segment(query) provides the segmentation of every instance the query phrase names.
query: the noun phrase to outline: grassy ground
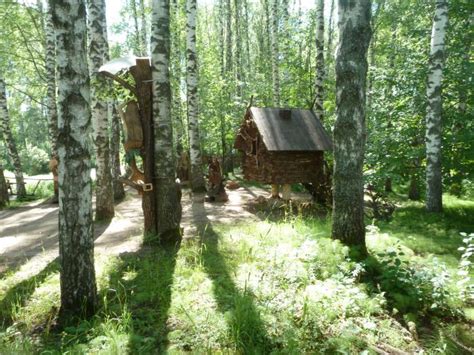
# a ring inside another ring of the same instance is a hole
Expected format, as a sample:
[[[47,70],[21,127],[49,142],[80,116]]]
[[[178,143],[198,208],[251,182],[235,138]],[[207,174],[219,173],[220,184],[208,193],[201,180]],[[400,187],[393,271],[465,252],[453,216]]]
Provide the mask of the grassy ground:
[[[20,200],[12,198],[6,208],[8,209],[12,209],[20,207],[33,201],[49,198],[54,195],[54,183],[51,181],[41,181],[36,188],[36,181],[32,184],[26,184],[27,196]]]
[[[209,221],[194,238],[186,240],[177,248],[146,247],[138,252],[96,260],[101,304],[98,314],[92,320],[79,322],[61,331],[54,330],[54,318],[57,312],[59,282],[57,264],[53,262],[37,275],[27,280],[19,278],[19,270],[13,270],[2,276],[0,283],[0,353],[99,353],[110,354],[133,353],[139,354],[158,353],[166,350],[170,353],[196,352],[297,354],[304,353],[374,353],[382,351],[393,353],[395,348],[411,353],[423,349],[428,353],[467,354],[474,346],[472,339],[472,322],[461,313],[468,305],[459,285],[458,267],[462,237],[459,232],[474,232],[474,203],[446,196],[446,210],[441,216],[425,213],[422,204],[403,202],[391,222],[377,222],[369,228],[367,239],[372,258],[363,264],[349,261],[347,248],[330,239],[330,221],[325,218],[312,219],[289,215],[280,220],[266,220],[231,226],[214,225]]]

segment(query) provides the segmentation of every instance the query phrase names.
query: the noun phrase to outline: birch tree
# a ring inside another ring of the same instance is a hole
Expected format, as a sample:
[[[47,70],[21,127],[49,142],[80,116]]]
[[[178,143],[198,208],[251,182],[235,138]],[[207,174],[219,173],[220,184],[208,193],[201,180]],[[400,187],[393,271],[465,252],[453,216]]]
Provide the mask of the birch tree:
[[[273,96],[273,104],[276,108],[280,106],[280,85],[279,62],[279,47],[278,43],[279,39],[278,30],[279,17],[278,4],[278,0],[272,0],[271,18],[272,22],[271,29],[271,47],[272,69],[272,74]]]
[[[58,122],[56,100],[56,70],[55,47],[55,40],[54,29],[52,19],[51,9],[48,6],[45,18],[45,75],[47,79],[46,106],[47,106],[48,126],[51,145],[51,156],[57,159],[57,152]]]
[[[324,0],[317,0],[316,13],[316,19],[317,23],[316,28],[316,66],[315,87],[315,91],[316,95],[314,109],[315,114],[318,119],[323,120],[324,116],[324,78],[325,72],[324,49]]]
[[[17,191],[17,196],[20,200],[26,196],[26,191],[24,179],[22,170],[22,166],[18,152],[16,143],[14,139],[10,124],[10,116],[8,111],[7,102],[6,90],[4,78],[1,72],[0,75],[0,127],[2,131],[6,146],[9,157],[14,168],[14,172],[15,176]]]
[[[442,82],[445,52],[445,42],[446,30],[448,22],[448,5],[447,0],[435,0],[435,11],[432,28],[429,65],[426,94],[427,93],[428,102],[426,120],[426,156],[427,160],[426,173],[426,207],[429,212],[442,212],[442,175],[441,167],[442,122]]]
[[[193,191],[205,191],[205,184],[203,176],[198,117],[198,68],[196,46],[196,8],[197,4],[196,0],[187,0],[186,5],[187,20],[186,31],[186,48],[187,69],[186,73],[187,93],[187,106],[188,126],[190,151],[191,169],[191,184]]]
[[[110,149],[112,182],[113,186],[113,192],[114,202],[120,201],[124,198],[125,194],[123,183],[119,181],[121,176],[120,163],[120,154],[121,134],[120,136],[121,128],[121,123],[118,111],[117,105],[114,101],[109,104],[109,112],[111,132]]]
[[[96,172],[97,179],[96,186],[96,219],[100,220],[113,218],[114,214],[114,205],[112,179],[110,161],[108,126],[108,105],[104,97],[104,92],[108,86],[107,79],[98,73],[100,67],[109,59],[107,35],[106,15],[105,0],[87,0],[88,12],[89,61],[90,76],[91,80],[91,108],[93,128],[93,132],[96,154],[96,163],[97,167]]]
[[[2,165],[0,162],[0,209],[5,207],[9,202],[8,188],[4,174],[4,170]]]
[[[334,180],[332,237],[340,240],[344,243],[359,249],[360,255],[366,254],[364,217],[364,204],[363,168],[366,132],[365,125],[365,106],[367,65],[367,53],[371,35],[370,21],[371,13],[371,0],[363,0],[350,2],[338,0],[338,12],[339,42],[336,57],[336,112],[337,116],[334,129]]]
[[[58,120],[59,192],[59,247],[61,303],[60,316],[76,315],[92,315],[95,310],[97,294],[94,264],[94,246],[92,216],[92,186],[90,174],[91,168],[90,152],[91,148],[90,134],[91,130],[90,91],[86,43],[87,38],[86,9],[84,1],[70,0],[51,0],[52,18],[55,30],[58,79]]]
[[[155,182],[154,186],[157,210],[157,233],[163,241],[176,240],[180,235],[181,206],[180,201],[181,195],[175,180],[175,157],[173,151],[173,135],[171,113],[171,91],[169,70],[170,60],[170,7],[169,0],[153,0],[151,49],[152,55],[153,101],[153,112],[155,140]]]

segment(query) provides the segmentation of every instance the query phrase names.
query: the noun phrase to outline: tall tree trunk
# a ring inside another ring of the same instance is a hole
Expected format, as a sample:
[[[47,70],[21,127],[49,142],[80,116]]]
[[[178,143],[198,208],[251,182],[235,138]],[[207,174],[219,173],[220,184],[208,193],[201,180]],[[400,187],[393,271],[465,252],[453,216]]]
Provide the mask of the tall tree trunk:
[[[242,89],[243,72],[242,59],[242,49],[241,26],[241,0],[234,0],[235,22],[235,64],[236,92],[238,97],[241,98],[243,94]]]
[[[113,218],[114,214],[114,205],[112,179],[110,160],[108,128],[108,104],[103,97],[103,92],[107,90],[108,84],[107,79],[103,76],[99,74],[99,68],[109,59],[107,33],[105,0],[87,0],[88,12],[89,59],[90,78],[92,82],[91,89],[91,105],[94,141],[96,150],[96,163],[97,167],[96,174],[97,178],[96,183],[96,219],[100,220]]]
[[[186,43],[187,47],[186,51],[187,67],[186,75],[187,93],[187,110],[191,167],[191,186],[193,191],[205,191],[205,184],[202,169],[202,162],[200,142],[198,114],[198,62],[196,47],[196,0],[187,0],[186,5],[187,18],[186,35]]]
[[[111,164],[111,169],[112,177],[114,202],[117,202],[121,200],[125,197],[125,192],[123,184],[118,180],[121,176],[120,161],[120,145],[122,141],[120,131],[121,133],[121,124],[120,117],[118,111],[117,104],[113,102],[109,104],[110,121],[111,133],[110,148]]]
[[[7,149],[8,155],[14,168],[14,172],[15,176],[17,191],[17,196],[20,200],[26,196],[26,191],[25,184],[23,176],[22,167],[16,144],[11,130],[10,123],[10,118],[7,106],[6,90],[3,76],[0,72],[0,123],[4,138]]]
[[[132,13],[132,18],[134,26],[133,43],[133,51],[136,56],[140,56],[141,54],[142,47],[141,43],[141,39],[139,26],[139,22],[137,5],[136,0],[129,0],[129,7]]]
[[[52,15],[49,6],[46,14],[45,29],[46,42],[45,43],[45,74],[47,78],[47,87],[46,98],[47,114],[49,121],[48,125],[51,145],[51,157],[57,159],[57,148],[58,126],[58,122],[56,102],[56,75],[55,42],[54,28],[52,22]]]
[[[58,79],[58,127],[59,131],[58,142],[59,168],[59,256],[61,268],[60,276],[61,304],[60,315],[65,316],[90,316],[95,312],[97,293],[94,263],[94,245],[92,215],[92,184],[90,175],[91,167],[90,153],[91,149],[90,135],[91,131],[90,90],[86,43],[86,7],[84,1],[70,0],[51,0],[52,18],[55,29]]]
[[[225,6],[226,16],[226,64],[225,62],[226,69],[226,73],[230,78],[233,68],[233,64],[232,60],[233,56],[232,49],[232,36],[233,38],[232,29],[232,17],[231,0],[226,0]]]
[[[0,209],[5,207],[9,202],[9,198],[8,189],[5,177],[4,176],[4,172],[3,167],[0,163]]]
[[[354,2],[339,0],[339,43],[336,58],[336,104],[337,116],[334,129],[334,180],[332,236],[346,244],[358,248],[359,256],[366,255],[364,213],[363,167],[366,133],[365,124],[365,108],[367,61],[367,54],[371,33],[370,23],[371,9],[371,0],[361,0]]]
[[[442,168],[441,164],[442,124],[442,81],[445,52],[445,37],[448,20],[448,9],[447,0],[436,0],[435,5],[436,6],[432,29],[429,68],[427,83],[427,93],[428,103],[426,119],[426,155],[427,159],[426,174],[426,207],[429,212],[442,212]]]
[[[168,241],[174,241],[180,237],[181,206],[180,202],[181,193],[175,181],[175,161],[173,151],[173,134],[170,108],[171,104],[171,92],[169,71],[170,51],[170,7],[169,0],[154,0],[153,4],[151,45],[152,53],[153,97],[153,105],[155,136],[155,189],[157,212],[157,233],[163,242]]]
[[[324,77],[325,73],[324,50],[324,0],[317,0],[316,15],[317,24],[316,31],[316,59],[315,92],[316,97],[315,101],[314,110],[316,117],[322,121],[324,117]]]
[[[335,0],[331,0],[331,4],[329,14],[328,32],[327,49],[327,56],[332,58],[332,45],[334,34],[334,28],[333,24],[334,14]]]
[[[272,11],[271,16],[272,20],[271,33],[271,40],[272,74],[273,96],[273,103],[274,107],[280,107],[280,85],[279,62],[279,48],[278,44],[279,38],[278,29],[279,17],[278,4],[278,0],[272,0]]]
[[[141,32],[141,50],[142,48],[141,55],[143,56],[147,56],[148,54],[148,45],[147,47],[148,39],[148,33],[147,29],[148,29],[146,18],[146,11],[145,0],[140,0],[140,10]]]

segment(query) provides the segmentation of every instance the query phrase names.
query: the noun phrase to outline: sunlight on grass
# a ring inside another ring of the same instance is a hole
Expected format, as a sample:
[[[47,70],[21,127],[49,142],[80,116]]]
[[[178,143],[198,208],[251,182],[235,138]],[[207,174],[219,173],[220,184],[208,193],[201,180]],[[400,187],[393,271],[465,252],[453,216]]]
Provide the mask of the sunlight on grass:
[[[27,274],[21,268],[4,274],[0,283],[0,353],[28,353],[32,351],[115,354],[163,352],[238,353],[356,353],[364,350],[390,352],[393,348],[411,353],[423,348],[429,352],[439,348],[460,349],[452,339],[457,339],[470,346],[468,329],[461,321],[459,310],[462,304],[458,296],[456,269],[459,258],[460,228],[470,228],[473,202],[447,198],[445,211],[441,216],[427,214],[420,203],[403,203],[391,222],[375,223],[369,230],[367,240],[370,251],[375,257],[371,263],[357,263],[350,260],[348,248],[330,238],[330,220],[292,216],[273,222],[267,220],[233,225],[205,225],[191,238],[183,240],[179,248],[146,247],[137,252],[123,254],[118,257],[101,256],[96,260],[100,307],[94,318],[56,332],[54,326],[59,300],[59,282],[57,264],[53,262],[34,273]],[[447,325],[439,327],[429,323],[436,320]],[[448,319],[459,319],[452,324]]]

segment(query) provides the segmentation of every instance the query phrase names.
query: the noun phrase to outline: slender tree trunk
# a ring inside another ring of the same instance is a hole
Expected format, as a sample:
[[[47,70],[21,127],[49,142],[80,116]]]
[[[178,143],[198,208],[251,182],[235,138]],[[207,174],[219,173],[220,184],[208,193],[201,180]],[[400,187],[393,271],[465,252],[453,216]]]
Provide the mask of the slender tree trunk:
[[[140,10],[141,32],[141,50],[142,48],[141,55],[143,56],[147,56],[148,54],[148,33],[147,29],[148,29],[146,18],[146,11],[145,0],[140,0]]]
[[[416,174],[412,174],[410,180],[409,190],[408,193],[408,197],[410,200],[417,201],[421,198],[418,186],[418,180],[416,176]]]
[[[226,1],[225,5],[226,7],[225,12],[226,10],[226,64],[225,62],[226,69],[226,73],[229,77],[233,76],[231,75],[233,68],[233,64],[232,60],[233,56],[232,49],[232,36],[233,38],[232,29],[232,19],[231,0],[224,0]]]
[[[142,55],[141,54],[142,49],[142,45],[139,26],[139,22],[137,5],[136,0],[130,0],[130,1],[129,5],[132,12],[132,18],[133,20],[135,33],[134,34],[134,54],[138,56]],[[90,1],[92,0],[87,0]]]
[[[205,191],[205,184],[202,169],[202,162],[200,142],[198,114],[199,113],[198,104],[198,61],[196,49],[196,0],[187,0],[186,5],[187,20],[186,39],[186,43],[187,47],[186,51],[187,67],[186,75],[187,93],[187,109],[189,137],[191,168],[191,184],[192,190],[196,192],[201,191]]]
[[[171,116],[171,92],[169,71],[170,51],[170,7],[169,0],[154,0],[153,4],[151,49],[152,53],[153,95],[153,104],[155,136],[155,175],[156,179],[155,188],[157,211],[157,233],[163,242],[176,241],[180,236],[181,206],[180,202],[181,193],[175,181],[175,161],[173,151],[173,134]]]
[[[58,127],[59,131],[58,142],[59,168],[59,256],[61,268],[60,278],[61,300],[60,316],[90,316],[95,312],[97,293],[94,263],[94,245],[92,215],[92,184],[90,175],[91,167],[90,153],[91,149],[90,135],[91,131],[90,90],[86,44],[86,7],[84,1],[68,0],[51,0],[52,18],[55,29],[58,79]]]
[[[272,70],[273,97],[273,104],[276,108],[280,106],[280,85],[279,62],[279,47],[278,43],[279,39],[278,29],[279,17],[278,4],[278,0],[272,0],[272,12],[271,16],[272,20],[271,33]]]
[[[4,176],[4,172],[3,167],[0,163],[0,209],[5,207],[9,202],[9,198],[8,189],[5,177]]]
[[[125,192],[123,184],[118,180],[121,176],[120,159],[120,145],[122,141],[120,131],[121,133],[121,124],[120,117],[118,111],[117,104],[113,102],[109,104],[111,135],[110,145],[111,165],[111,170],[113,182],[113,190],[114,202],[121,201],[125,196]]]
[[[9,157],[14,168],[14,172],[15,176],[17,191],[17,196],[20,200],[26,196],[26,191],[25,184],[23,176],[22,167],[16,144],[11,130],[10,123],[10,118],[7,106],[6,90],[3,76],[0,72],[0,123]]]
[[[107,89],[108,85],[107,79],[102,75],[99,74],[99,68],[109,59],[107,33],[105,0],[87,0],[88,12],[89,59],[90,78],[92,82],[91,89],[91,106],[94,140],[96,151],[96,163],[97,167],[96,172],[96,219],[100,220],[113,218],[114,214],[114,204],[112,178],[110,162],[109,140],[108,129],[108,104],[104,97],[104,93]]]
[[[332,236],[346,244],[358,248],[359,256],[366,255],[364,213],[363,167],[366,133],[365,126],[365,108],[367,61],[367,54],[371,33],[370,23],[371,9],[371,0],[361,0],[354,2],[339,0],[339,44],[336,59],[336,103],[337,117],[334,129],[334,180]]]
[[[324,0],[317,0],[316,15],[317,22],[316,33],[316,59],[315,92],[316,98],[314,108],[315,115],[322,121],[324,118],[324,78],[325,72],[324,49]]]
[[[49,124],[48,124],[51,146],[51,157],[57,159],[57,148],[58,126],[58,122],[56,102],[56,75],[55,42],[54,28],[52,23],[51,12],[48,6],[48,10],[46,14],[45,29],[46,42],[45,47],[46,52],[45,57],[45,74],[47,78],[47,88],[46,97],[47,115],[49,119]]]
[[[235,23],[235,65],[236,91],[237,95],[241,98],[243,96],[242,87],[243,74],[242,59],[242,48],[241,25],[241,0],[234,0],[234,5],[235,17],[234,15]]]
[[[331,57],[332,59],[332,45],[334,34],[334,28],[333,24],[334,14],[335,0],[331,0],[331,3],[329,15],[328,31],[327,50],[327,57]]]
[[[446,0],[436,0],[435,5],[436,6],[432,29],[429,68],[427,83],[427,93],[428,103],[426,119],[426,154],[427,158],[426,177],[426,207],[429,212],[442,212],[442,174],[441,165],[442,123],[442,81],[445,52],[445,38],[448,19],[448,5]]]

